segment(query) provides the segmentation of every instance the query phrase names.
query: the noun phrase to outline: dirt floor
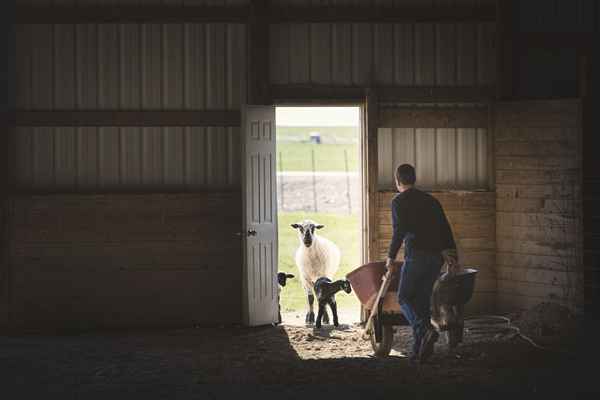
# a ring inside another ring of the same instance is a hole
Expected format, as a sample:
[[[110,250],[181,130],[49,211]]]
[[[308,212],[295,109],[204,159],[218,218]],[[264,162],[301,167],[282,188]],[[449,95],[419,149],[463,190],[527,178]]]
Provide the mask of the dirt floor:
[[[482,394],[494,398],[507,395],[563,395],[573,399],[576,393],[598,392],[593,375],[596,368],[585,368],[586,363],[594,357],[591,349],[570,348],[572,355],[540,350],[514,335],[471,335],[467,329],[464,343],[456,351],[449,351],[441,338],[436,347],[436,352],[430,363],[417,367],[410,366],[403,353],[410,347],[410,330],[404,326],[397,329],[396,340],[391,356],[385,359],[373,358],[370,343],[361,339],[361,327],[357,324],[343,325],[336,329],[326,325],[320,330],[300,325],[285,324],[277,327],[248,328],[236,327],[186,329],[182,330],[81,334],[62,336],[0,336],[0,386],[3,399],[54,398],[114,398],[143,399],[166,398],[237,398],[255,393],[265,398],[304,398],[318,394],[317,398],[396,398],[400,395]]]

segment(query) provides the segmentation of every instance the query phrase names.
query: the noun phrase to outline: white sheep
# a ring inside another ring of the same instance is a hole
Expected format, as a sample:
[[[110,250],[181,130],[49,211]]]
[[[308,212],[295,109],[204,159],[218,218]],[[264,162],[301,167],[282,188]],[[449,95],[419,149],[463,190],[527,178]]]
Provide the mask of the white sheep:
[[[308,303],[308,308],[306,316],[306,323],[311,324],[315,322],[314,305],[314,295],[313,290],[315,282],[322,277],[332,279],[339,267],[341,256],[339,248],[333,242],[322,236],[316,234],[316,230],[322,229],[324,225],[315,222],[311,220],[305,220],[300,223],[291,224],[293,228],[298,230],[300,243],[295,255],[295,261],[298,268],[300,281],[307,295]],[[329,318],[326,311],[323,317],[323,323],[329,323]]]

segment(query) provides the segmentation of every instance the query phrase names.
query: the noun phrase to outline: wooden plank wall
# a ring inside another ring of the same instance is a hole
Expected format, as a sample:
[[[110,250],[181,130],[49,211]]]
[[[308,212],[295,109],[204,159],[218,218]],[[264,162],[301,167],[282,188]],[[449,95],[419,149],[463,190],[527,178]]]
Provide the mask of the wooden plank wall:
[[[457,244],[460,260],[463,265],[475,267],[479,270],[476,281],[475,295],[468,305],[466,311],[470,313],[486,313],[493,312],[495,308],[496,288],[495,252],[496,248],[495,236],[496,232],[496,198],[494,192],[435,192],[431,194],[438,199],[442,205],[450,222]],[[380,260],[386,258],[392,234],[390,203],[396,192],[379,192],[378,207],[378,233],[379,237],[378,252]],[[402,258],[401,250],[398,257]]]
[[[118,195],[63,195],[16,197],[12,199],[10,257],[12,272],[11,283],[10,316],[11,328],[22,329],[164,326],[191,326],[195,324],[220,324],[239,323],[241,319],[241,242],[235,234],[241,229],[240,191],[218,193]]]
[[[501,311],[529,308],[542,301],[553,301],[581,304],[583,300],[582,272],[580,180],[581,176],[579,109],[579,101],[557,100],[503,103],[498,104],[496,115],[495,153],[496,173],[498,306]]]

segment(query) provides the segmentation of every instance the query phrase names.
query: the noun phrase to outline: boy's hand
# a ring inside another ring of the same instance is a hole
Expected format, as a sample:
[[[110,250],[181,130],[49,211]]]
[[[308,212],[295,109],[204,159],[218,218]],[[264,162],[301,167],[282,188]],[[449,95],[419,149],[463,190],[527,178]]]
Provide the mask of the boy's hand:
[[[388,272],[392,274],[396,273],[398,269],[398,265],[394,262],[394,260],[388,257],[386,260],[385,266]]]

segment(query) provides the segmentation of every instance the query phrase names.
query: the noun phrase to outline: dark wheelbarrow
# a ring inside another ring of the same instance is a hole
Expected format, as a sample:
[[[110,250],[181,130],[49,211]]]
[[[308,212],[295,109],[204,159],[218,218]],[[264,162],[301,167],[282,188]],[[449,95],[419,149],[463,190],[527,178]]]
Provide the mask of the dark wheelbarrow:
[[[375,355],[379,357],[389,356],[393,343],[393,326],[410,325],[401,311],[397,298],[399,280],[397,273],[393,275],[387,291],[375,305],[376,298],[386,271],[384,262],[372,262],[359,267],[347,274],[346,278],[350,281],[355,293],[362,305],[366,315],[370,315],[373,307],[377,307],[377,312],[373,321],[373,327],[370,339]],[[432,323],[442,331],[448,332],[449,343],[451,347],[455,346],[462,338],[463,325],[462,310],[473,294],[476,270],[472,268],[467,268],[453,276],[442,274],[440,278],[436,283],[432,297]]]

